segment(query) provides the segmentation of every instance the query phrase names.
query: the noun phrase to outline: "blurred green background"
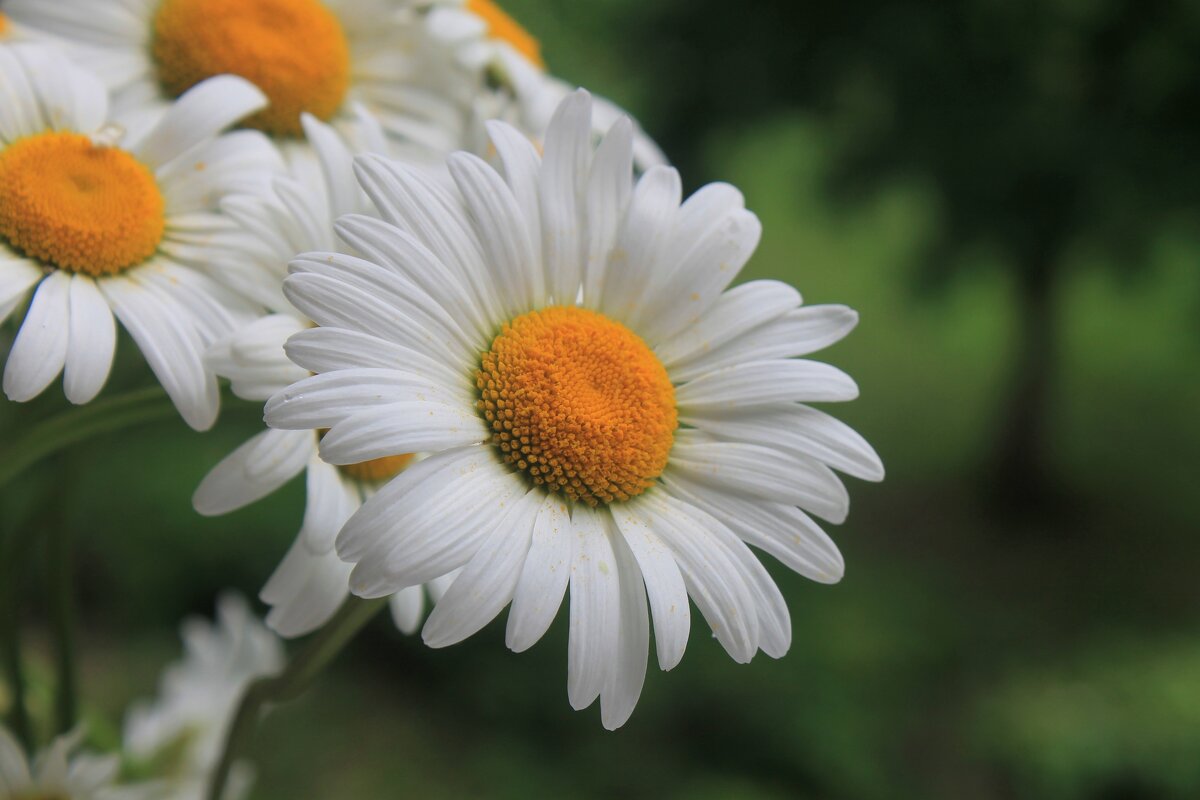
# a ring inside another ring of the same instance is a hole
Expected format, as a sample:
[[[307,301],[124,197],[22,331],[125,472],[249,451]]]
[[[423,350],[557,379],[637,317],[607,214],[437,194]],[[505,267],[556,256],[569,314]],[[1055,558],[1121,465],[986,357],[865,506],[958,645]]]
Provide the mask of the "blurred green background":
[[[541,39],[551,70],[633,109],[681,168],[689,188],[717,178],[737,184],[765,225],[762,245],[742,277],[787,279],[812,303],[848,303],[862,314],[857,332],[821,356],[857,378],[863,397],[834,411],[877,446],[889,473],[881,486],[853,482],[851,519],[831,532],[846,556],[847,576],[837,587],[815,586],[768,562],[790,604],[795,634],[789,656],[736,666],[697,623],[683,664],[667,675],[652,669],[633,719],[615,734],[601,729],[597,708],[575,714],[566,703],[565,615],[533,651],[517,656],[503,648],[503,618],[463,645],[432,652],[378,619],[308,696],[271,714],[254,745],[260,776],[254,798],[530,797],[1127,799],[1200,797],[1200,368],[1200,6],[1194,3],[1077,0],[848,3],[510,0],[505,5]],[[97,736],[112,736],[130,698],[152,696],[161,666],[178,657],[177,621],[187,613],[211,614],[215,590],[231,585],[253,597],[298,529],[304,498],[301,484],[224,519],[203,519],[191,511],[189,495],[209,467],[258,428],[259,408],[231,401],[214,432],[194,435],[176,419],[91,443],[26,475],[4,500],[9,525],[68,525],[77,535],[84,692]],[[44,639],[43,577],[37,568],[21,576],[36,708],[49,704],[51,664]],[[111,391],[147,381],[127,339]],[[52,409],[0,405],[6,431]]]

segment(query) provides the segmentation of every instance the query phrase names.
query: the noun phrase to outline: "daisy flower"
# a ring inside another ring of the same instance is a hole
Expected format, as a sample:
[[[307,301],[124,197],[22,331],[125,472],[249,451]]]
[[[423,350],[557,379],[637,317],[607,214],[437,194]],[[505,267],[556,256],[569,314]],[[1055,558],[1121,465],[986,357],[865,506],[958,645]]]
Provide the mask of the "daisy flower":
[[[36,398],[62,372],[65,395],[74,404],[88,403],[100,391],[110,371],[116,342],[115,315],[132,337],[187,424],[200,430],[213,424],[219,404],[217,381],[202,361],[204,350],[219,336],[252,317],[257,309],[213,278],[221,254],[237,248],[239,234],[216,207],[226,193],[255,191],[273,170],[282,167],[274,150],[260,134],[245,131],[220,136],[222,130],[264,104],[263,94],[244,80],[227,75],[204,82],[182,96],[145,135],[118,145],[121,128],[108,123],[106,91],[91,75],[65,62],[51,49],[35,45],[0,46],[0,82],[7,98],[0,106],[0,321],[7,318],[36,289],[3,371],[3,390],[12,401]]]
[[[116,754],[99,756],[77,752],[82,736],[82,728],[58,737],[32,760],[28,759],[23,749],[7,730],[0,725],[0,796],[9,800],[145,800],[159,796],[157,786],[132,784],[117,786],[116,781],[120,767],[120,757]]]
[[[219,756],[230,724],[245,688],[256,679],[277,673],[285,663],[282,642],[256,618],[240,595],[226,594],[218,598],[216,623],[199,618],[186,619],[181,629],[185,657],[164,670],[158,699],[133,705],[126,718],[124,737],[127,754],[164,772],[155,776],[171,790],[166,796],[177,798],[194,796],[200,798]],[[244,796],[252,780],[252,767],[244,762],[238,765],[224,798]]]
[[[539,640],[569,593],[568,697],[577,710],[600,698],[602,722],[611,729],[626,722],[644,685],[651,617],[659,665],[669,670],[681,659],[690,632],[689,596],[729,655],[745,663],[760,649],[777,658],[790,647],[790,621],[784,599],[749,544],[818,582],[837,582],[843,558],[809,513],[837,524],[848,514],[848,493],[833,468],[863,479],[881,480],[883,467],[871,447],[848,427],[806,403],[850,400],[858,395],[853,379],[831,366],[801,358],[840,339],[856,324],[856,313],[843,306],[803,306],[796,290],[772,280],[728,288],[760,240],[760,224],[731,185],[707,185],[682,203],[679,175],[669,167],[654,167],[633,183],[632,125],[620,119],[593,149],[590,96],[581,91],[568,96],[553,116],[541,158],[529,140],[502,122],[489,127],[502,169],[462,152],[448,159],[455,189],[446,191],[402,165],[369,155],[355,162],[361,182],[388,224],[374,223],[371,248],[299,255],[283,288],[293,304],[321,326],[293,334],[286,350],[297,366],[316,374],[275,395],[266,406],[267,423],[280,430],[328,428],[319,452],[331,464],[350,464],[417,450],[431,453],[379,489],[344,525],[335,542],[339,556],[354,564],[349,586],[357,596],[378,597],[462,569],[423,625],[423,639],[434,648],[457,643],[479,630],[508,605],[507,644],[519,652]]]
[[[230,379],[233,392],[244,399],[262,401],[310,373],[290,363],[283,346],[289,336],[314,324],[283,296],[281,288],[289,259],[299,252],[336,248],[337,233],[369,250],[372,229],[364,216],[335,227],[335,220],[343,214],[371,212],[370,201],[356,183],[348,144],[330,127],[306,114],[303,121],[307,139],[313,144],[320,169],[314,174],[279,177],[267,199],[254,196],[229,198],[224,207],[255,243],[230,270],[240,290],[273,312],[224,338],[209,351],[209,365],[219,374]],[[337,558],[333,541],[343,522],[380,486],[415,459],[408,453],[336,467],[322,460],[318,452],[321,430],[267,430],[245,442],[212,470],[197,489],[192,503],[202,515],[219,515],[243,507],[271,493],[302,472],[306,474],[307,499],[303,523],[297,539],[261,593],[261,599],[272,607],[266,623],[283,636],[300,636],[322,627],[349,595],[350,565]],[[396,625],[406,633],[414,632],[422,620],[426,592],[418,585],[400,591],[390,599]],[[378,153],[388,147],[368,114],[360,123]],[[442,575],[427,588],[435,601],[450,579]]]
[[[539,141],[544,136],[555,109],[575,88],[548,72],[538,40],[493,0],[448,0],[430,11],[430,30],[453,46],[461,62],[470,69],[485,68],[511,92],[512,103],[491,105],[491,116],[501,117]],[[642,172],[652,166],[668,163],[667,159],[655,142],[630,118],[633,128],[634,165]],[[605,98],[593,97],[593,133],[598,137],[627,112]]]
[[[95,70],[115,94],[115,102],[125,123],[138,128],[196,83],[217,74],[237,74],[260,87],[271,103],[245,122],[264,131],[298,158],[304,156],[302,112],[339,126],[350,121],[358,103],[375,114],[390,133],[411,144],[443,154],[461,146],[475,93],[485,90],[480,72],[470,73],[441,42],[428,34],[420,4],[412,0],[54,0],[5,0],[8,15],[60,44],[72,58]]]

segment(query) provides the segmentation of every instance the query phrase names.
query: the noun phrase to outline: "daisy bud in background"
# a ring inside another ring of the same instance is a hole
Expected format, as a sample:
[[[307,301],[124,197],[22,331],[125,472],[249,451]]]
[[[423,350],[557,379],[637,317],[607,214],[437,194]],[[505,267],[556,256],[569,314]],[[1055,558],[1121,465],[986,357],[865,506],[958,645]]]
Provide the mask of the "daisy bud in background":
[[[287,263],[296,253],[337,248],[338,235],[363,252],[377,252],[375,241],[382,224],[368,217],[374,208],[355,180],[348,146],[331,127],[306,114],[303,121],[306,137],[317,153],[318,172],[278,178],[268,199],[251,196],[230,198],[224,205],[254,244],[230,271],[237,271],[239,287],[273,312],[220,340],[209,353],[209,364],[221,375],[229,378],[235,395],[260,402],[310,373],[292,364],[283,350],[289,336],[314,324],[281,294]],[[264,430],[233,452],[210,472],[195,492],[194,507],[204,515],[224,514],[262,498],[303,472],[306,476],[307,499],[303,523],[297,539],[262,591],[262,600],[272,606],[266,622],[282,636],[301,636],[325,624],[349,594],[350,565],[337,558],[333,541],[345,520],[381,485],[414,461],[410,452],[338,467],[321,460],[317,449],[323,431],[312,430]],[[426,603],[426,592],[420,585],[407,587],[393,596],[390,606],[399,629],[411,633],[419,626]],[[427,588],[434,601],[448,583],[449,576],[438,576]],[[387,152],[388,142],[378,136],[366,136],[380,152]],[[364,111],[360,127],[367,132],[378,128]]]
[[[82,736],[82,729],[57,737],[50,746],[30,760],[19,744],[6,729],[0,726],[0,798],[7,800],[150,800],[163,797],[159,784],[117,784],[121,756],[114,754],[101,756],[78,752]]]
[[[94,69],[114,92],[114,101],[123,121],[135,129],[147,124],[193,85],[217,74],[236,74],[262,88],[270,103],[245,123],[270,135],[290,159],[310,157],[300,116],[306,113],[346,133],[359,107],[366,108],[397,143],[412,148],[411,158],[425,151],[442,154],[462,147],[477,95],[487,91],[480,68],[469,69],[442,40],[428,34],[424,4],[406,0],[54,0],[7,0],[5,8],[10,17],[60,45],[70,57]]]
[[[277,673],[284,661],[282,642],[257,619],[240,596],[226,593],[218,599],[216,623],[195,617],[183,623],[184,658],[165,669],[157,699],[133,705],[127,716],[124,735],[126,753],[169,790],[164,795],[175,800],[202,797],[241,696],[251,681]],[[222,800],[234,800],[246,796],[253,781],[253,768],[243,761],[235,766]]]
[[[835,368],[803,357],[842,339],[856,324],[857,314],[844,306],[802,306],[798,291],[774,280],[729,287],[760,241],[760,224],[733,186],[712,183],[682,202],[679,174],[662,165],[633,180],[633,126],[621,118],[594,147],[591,97],[581,90],[563,100],[548,127],[542,156],[521,132],[500,121],[488,126],[501,169],[463,152],[448,159],[454,188],[445,189],[400,163],[369,155],[355,162],[361,182],[387,224],[371,223],[370,246],[295,258],[283,288],[294,306],[320,326],[294,333],[286,350],[297,366],[314,374],[270,398],[265,419],[277,430],[329,429],[318,445],[323,461],[346,466],[413,452],[431,453],[375,492],[346,522],[336,540],[337,554],[354,565],[348,584],[359,597],[383,597],[461,569],[423,627],[423,639],[435,648],[472,636],[508,605],[507,644],[518,652],[539,641],[569,593],[568,697],[577,710],[600,698],[602,724],[615,729],[628,719],[643,688],[652,616],[660,667],[670,670],[682,657],[691,628],[689,597],[729,655],[745,663],[759,650],[780,658],[792,643],[787,605],[750,544],[811,579],[831,584],[843,576],[842,556],[811,515],[839,524],[848,513],[849,494],[834,469],[862,479],[881,480],[884,471],[873,449],[848,427],[808,404],[852,400],[859,393],[853,379]]]
[[[220,404],[216,377],[203,365],[203,352],[217,338],[254,317],[259,309],[220,282],[219,261],[237,245],[237,231],[217,207],[227,193],[257,191],[282,164],[268,141],[256,132],[242,131],[221,135],[221,131],[264,106],[264,94],[241,78],[222,76],[198,84],[169,106],[158,122],[138,137],[122,137],[121,126],[110,123],[106,90],[94,77],[42,45],[0,45],[0,81],[6,100],[0,107],[0,321],[6,318],[34,293],[5,366],[2,388],[10,400],[27,401],[39,395],[61,372],[67,398],[78,405],[93,400],[109,376],[116,343],[114,315],[128,331],[187,424],[201,430],[212,426]]]

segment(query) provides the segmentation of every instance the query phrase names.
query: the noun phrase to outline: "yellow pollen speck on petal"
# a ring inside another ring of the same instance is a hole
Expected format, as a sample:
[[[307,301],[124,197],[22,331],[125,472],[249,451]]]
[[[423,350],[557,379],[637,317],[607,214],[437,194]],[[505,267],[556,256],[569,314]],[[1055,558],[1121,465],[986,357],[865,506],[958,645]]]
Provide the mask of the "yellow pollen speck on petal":
[[[540,69],[545,67],[539,41],[498,5],[492,0],[467,0],[466,9],[480,18],[488,25],[488,36],[507,42],[519,53]]]
[[[12,248],[55,267],[96,276],[114,274],[144,261],[156,251],[164,232],[164,200],[152,172],[127,152],[117,148],[96,145],[85,135],[50,131],[19,140],[0,153],[0,234]]]
[[[477,375],[480,411],[492,431],[492,440],[505,460],[529,476],[534,483],[590,505],[627,500],[649,489],[666,465],[678,423],[674,389],[665,368],[644,341],[626,327],[598,313],[581,308],[556,306],[520,315],[505,325],[483,357]]]
[[[394,456],[387,456],[372,460],[338,467],[342,474],[354,479],[365,482],[377,482],[389,479],[397,474],[410,464],[413,458],[414,454],[401,454]]]
[[[343,104],[350,80],[350,59],[348,43],[338,18],[318,0],[163,0],[154,19],[152,51],[161,85],[170,95],[177,96],[204,79],[221,74],[236,74],[256,84],[269,98],[270,106],[246,119],[245,124],[278,136],[303,136],[300,115],[305,111],[325,121],[333,117]]]

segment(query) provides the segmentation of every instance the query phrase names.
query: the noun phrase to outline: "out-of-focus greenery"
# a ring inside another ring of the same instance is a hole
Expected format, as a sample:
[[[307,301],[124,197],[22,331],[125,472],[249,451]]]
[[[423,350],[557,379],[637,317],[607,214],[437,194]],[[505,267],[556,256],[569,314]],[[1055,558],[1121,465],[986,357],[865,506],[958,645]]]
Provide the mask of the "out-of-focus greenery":
[[[565,619],[527,654],[504,649],[502,621],[460,646],[435,652],[378,621],[308,696],[268,716],[254,747],[260,775],[254,798],[661,797],[698,798],[1195,798],[1200,794],[1200,506],[1193,500],[1200,469],[1200,217],[1195,212],[1161,220],[1137,263],[1118,278],[1086,240],[1070,253],[1054,309],[1061,336],[1042,447],[1063,485],[1057,503],[1037,513],[1010,514],[979,502],[976,481],[1008,392],[1020,320],[1015,279],[1004,269],[973,270],[935,299],[915,293],[914,260],[944,225],[945,209],[927,175],[889,175],[851,205],[831,201],[827,187],[846,133],[823,109],[773,103],[751,85],[745,94],[761,100],[751,116],[740,97],[670,124],[691,137],[685,185],[718,178],[737,184],[764,223],[763,243],[743,277],[777,277],[798,285],[809,303],[844,302],[860,310],[860,329],[821,356],[856,377],[862,399],[832,410],[875,443],[890,473],[880,486],[853,481],[851,520],[831,532],[846,554],[847,578],[835,588],[810,584],[769,562],[793,613],[794,646],[786,658],[736,666],[706,633],[697,614],[684,662],[669,674],[651,669],[639,708],[620,732],[603,732],[596,709],[575,713],[567,705]],[[195,435],[176,420],[95,442],[28,475],[5,496],[4,518],[40,528],[55,514],[76,533],[85,694],[97,739],[113,741],[127,701],[153,694],[159,668],[178,656],[177,621],[186,613],[211,614],[215,591],[228,585],[255,594],[301,523],[301,482],[247,509],[215,520],[193,514],[189,495],[208,468],[257,429],[260,412],[248,403],[231,403],[213,433]],[[645,9],[629,0],[588,3],[512,0],[507,6],[542,38],[550,66],[665,127],[663,99],[701,68],[659,74],[628,42]],[[24,575],[35,699],[49,696],[39,571]],[[761,74],[749,41],[729,71],[785,84],[796,76]],[[127,339],[116,387],[148,382]],[[0,406],[6,431],[50,410],[41,402],[28,407]],[[728,13],[734,7],[675,4],[679,14]]]

